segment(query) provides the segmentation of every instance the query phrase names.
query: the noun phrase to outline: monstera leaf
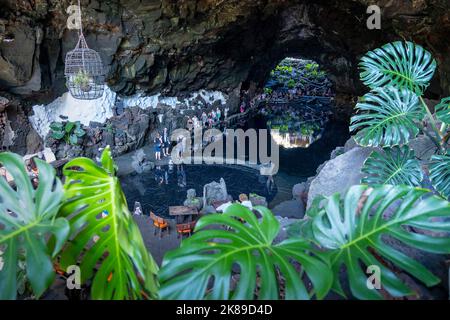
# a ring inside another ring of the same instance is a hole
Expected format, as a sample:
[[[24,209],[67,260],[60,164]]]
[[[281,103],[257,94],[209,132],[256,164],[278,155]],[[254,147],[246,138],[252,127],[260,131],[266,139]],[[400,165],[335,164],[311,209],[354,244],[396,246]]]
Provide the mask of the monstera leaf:
[[[446,155],[434,155],[430,164],[430,178],[434,187],[444,198],[448,199],[450,196],[450,152]]]
[[[414,151],[410,150],[408,146],[398,147],[391,148],[385,148],[382,153],[375,151],[367,158],[362,169],[362,173],[366,175],[361,181],[363,184],[376,185],[388,184],[397,185],[402,185],[419,186],[423,178],[420,162],[415,157]]]
[[[312,216],[312,227],[314,238],[320,246],[327,250],[335,276],[333,289],[343,295],[339,274],[341,267],[345,266],[352,295],[360,299],[378,299],[382,297],[378,290],[370,289],[368,285],[366,268],[371,267],[379,268],[381,287],[392,296],[399,297],[411,294],[412,290],[402,281],[396,270],[402,269],[428,286],[436,285],[440,280],[421,264],[397,249],[392,244],[395,239],[404,244],[411,247],[433,253],[446,254],[450,253],[450,237],[432,236],[433,232],[450,232],[450,223],[443,220],[449,217],[450,209],[450,203],[436,196],[424,197],[429,194],[429,190],[422,189],[405,186],[393,186],[385,185],[372,189],[367,186],[352,186],[343,199],[337,194],[315,203],[316,208],[308,213]]]
[[[65,132],[69,134],[75,129],[76,125],[76,123],[74,122],[70,122],[70,121],[65,124]]]
[[[416,137],[419,132],[416,121],[421,121],[424,117],[424,112],[420,105],[418,96],[412,92],[405,89],[398,90],[394,88],[377,88],[363,97],[361,102],[356,105],[359,114],[352,116],[350,130],[352,131],[359,130],[355,137],[355,141],[362,146],[391,146],[405,144],[412,138]]]
[[[64,175],[66,176],[65,191],[66,202],[61,209],[61,214],[69,219],[72,231],[69,243],[64,249],[61,258],[61,264],[63,268],[79,263],[81,269],[82,283],[92,279],[91,295],[93,299],[124,299],[157,298],[157,284],[156,280],[157,266],[145,247],[139,230],[130,213],[118,179],[115,175],[116,171],[109,147],[107,147],[101,156],[101,167],[88,158],[78,158],[68,163],[64,168]]]
[[[390,86],[394,86],[400,89],[405,88],[421,96],[429,84],[434,74],[436,67],[436,62],[430,53],[423,48],[411,42],[396,42],[387,44],[382,47],[369,52],[362,58],[359,65],[361,72],[360,77],[363,82],[372,89],[380,87]]]
[[[449,97],[442,99],[440,103],[435,107],[436,113],[437,118],[443,122],[447,124],[450,124],[450,97]]]
[[[60,180],[56,178],[54,169],[48,164],[37,159],[35,160],[39,173],[39,184],[35,190],[32,185],[21,156],[9,153],[1,153],[0,158],[0,163],[14,179],[14,187],[10,186],[4,178],[0,177],[0,251],[2,251],[3,266],[0,271],[0,299],[15,299],[18,288],[17,276],[20,271],[19,264],[25,261],[26,276],[34,293],[38,297],[52,284],[55,275],[51,258],[56,255],[66,240],[70,229],[67,220],[63,218],[56,218],[63,196],[62,186]],[[48,234],[53,234],[56,241],[52,252],[48,249],[46,241]]]
[[[187,240],[183,241],[180,248],[166,254],[160,274],[161,287],[160,294],[163,299],[255,299],[278,299],[283,287],[285,299],[309,299],[311,293],[307,290],[303,281],[303,271],[314,285],[314,294],[319,298],[323,298],[330,289],[332,282],[332,275],[326,260],[319,259],[307,241],[299,238],[286,240],[278,244],[272,243],[280,230],[280,223],[267,208],[255,207],[263,217],[260,223],[257,218],[250,210],[238,204],[234,204],[228,208],[224,214],[209,215],[201,218],[197,224],[195,234]],[[233,276],[233,270],[239,273],[239,277]],[[233,279],[237,280],[236,286],[232,286]],[[295,266],[301,268],[300,273]],[[227,229],[220,228],[225,225]]]

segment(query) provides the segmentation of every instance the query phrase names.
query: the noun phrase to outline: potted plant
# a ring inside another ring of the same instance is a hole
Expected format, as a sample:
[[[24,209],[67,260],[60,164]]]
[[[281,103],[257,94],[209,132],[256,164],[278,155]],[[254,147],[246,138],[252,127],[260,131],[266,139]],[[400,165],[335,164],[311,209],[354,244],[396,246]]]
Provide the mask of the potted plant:
[[[88,73],[83,70],[79,70],[79,71],[75,76],[73,80],[73,83],[80,88],[83,92],[87,92],[91,91],[91,78]]]

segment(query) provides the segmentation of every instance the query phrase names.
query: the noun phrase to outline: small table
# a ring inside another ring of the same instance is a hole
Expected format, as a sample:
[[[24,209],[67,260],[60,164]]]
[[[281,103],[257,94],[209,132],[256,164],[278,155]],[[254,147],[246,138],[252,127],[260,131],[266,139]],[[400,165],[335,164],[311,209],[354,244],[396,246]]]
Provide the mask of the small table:
[[[180,217],[188,217],[188,219],[192,219],[192,216],[197,215],[198,215],[198,211],[197,209],[193,207],[181,206],[170,206],[169,209],[169,215],[172,216],[176,217],[177,223]]]

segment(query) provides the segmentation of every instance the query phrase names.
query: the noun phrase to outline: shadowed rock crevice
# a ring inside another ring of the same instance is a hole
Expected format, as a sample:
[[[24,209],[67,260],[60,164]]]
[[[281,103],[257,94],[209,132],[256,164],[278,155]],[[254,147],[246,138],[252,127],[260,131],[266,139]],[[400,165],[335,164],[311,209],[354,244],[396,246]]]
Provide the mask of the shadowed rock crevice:
[[[441,42],[450,31],[449,4],[445,1],[379,1],[382,12],[382,30],[367,30],[366,25],[368,1],[225,1],[204,0],[194,1],[159,1],[116,0],[107,2],[93,1],[82,1],[85,29],[89,45],[99,51],[109,68],[108,81],[112,89],[122,94],[132,94],[137,90],[175,94],[203,89],[230,91],[238,87],[245,81],[261,86],[276,63],[286,56],[314,59],[326,69],[335,82],[337,93],[358,94],[362,89],[357,78],[356,61],[363,53],[387,41],[404,39],[416,41],[430,49],[440,62],[447,61],[448,44]],[[53,89],[61,93],[63,80],[61,71],[62,57],[76,44],[76,32],[65,29],[68,16],[65,12],[71,1],[18,1],[2,0],[0,48],[2,71],[0,75],[0,85],[6,89],[26,93],[41,88]],[[449,69],[442,63],[440,86],[445,93],[449,91]],[[13,35],[13,42],[4,41],[6,35]],[[30,81],[38,70],[41,76]]]

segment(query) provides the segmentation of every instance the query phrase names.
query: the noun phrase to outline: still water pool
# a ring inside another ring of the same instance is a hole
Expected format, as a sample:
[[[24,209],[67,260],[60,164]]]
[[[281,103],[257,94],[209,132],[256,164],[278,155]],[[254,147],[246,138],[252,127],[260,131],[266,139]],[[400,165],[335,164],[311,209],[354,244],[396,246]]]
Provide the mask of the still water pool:
[[[253,169],[237,166],[211,165],[174,165],[172,166],[164,166],[158,167],[154,170],[146,173],[129,175],[121,179],[122,186],[124,190],[130,209],[133,210],[135,201],[139,201],[143,207],[145,215],[148,215],[150,211],[167,218],[169,206],[173,206],[182,205],[186,197],[187,189],[195,189],[198,197],[203,195],[203,186],[213,181],[219,182],[221,177],[225,180],[228,193],[236,200],[241,193],[255,193],[264,196],[271,202],[276,193],[276,188],[267,187],[267,178],[259,175],[259,172]]]
[[[221,176],[225,181],[229,192],[236,200],[241,193],[255,193],[267,198],[271,208],[283,201],[292,200],[292,188],[295,184],[305,181],[309,177],[314,176],[318,167],[324,162],[329,160],[331,151],[339,146],[343,146],[349,137],[348,124],[343,122],[328,121],[324,126],[319,138],[306,147],[291,148],[280,145],[279,160],[279,170],[277,175],[273,177],[273,183],[268,183],[267,177],[261,176],[257,170],[239,166],[209,165],[198,165],[168,166],[158,167],[153,171],[141,174],[132,174],[121,179],[124,191],[131,209],[133,209],[135,201],[139,201],[143,206],[146,215],[151,211],[159,215],[168,217],[168,206],[182,205],[186,197],[187,189],[195,189],[198,196],[202,197],[204,185],[215,181],[219,182]],[[245,128],[263,129],[267,128],[267,118],[259,115],[247,121]]]

